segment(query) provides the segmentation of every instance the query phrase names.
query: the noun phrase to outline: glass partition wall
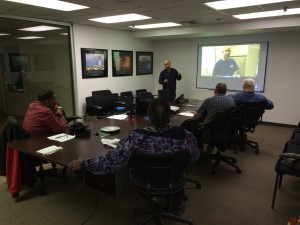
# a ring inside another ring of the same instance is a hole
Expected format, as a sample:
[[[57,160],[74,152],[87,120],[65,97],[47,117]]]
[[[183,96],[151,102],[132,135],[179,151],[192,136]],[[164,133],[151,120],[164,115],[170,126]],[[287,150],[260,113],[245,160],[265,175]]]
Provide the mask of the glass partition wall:
[[[0,107],[0,111],[3,116],[12,115],[23,118],[30,102],[35,101],[40,90],[51,89],[57,94],[57,102],[62,105],[68,115],[74,114],[74,102],[73,93],[72,70],[71,49],[70,40],[70,26],[45,23],[40,21],[33,21],[5,18],[0,18]]]

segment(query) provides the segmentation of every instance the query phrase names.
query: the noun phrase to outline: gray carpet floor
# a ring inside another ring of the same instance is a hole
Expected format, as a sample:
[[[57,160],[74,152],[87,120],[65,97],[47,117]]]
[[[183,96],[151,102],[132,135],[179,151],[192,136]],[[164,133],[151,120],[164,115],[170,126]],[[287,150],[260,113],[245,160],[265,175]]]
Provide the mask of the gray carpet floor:
[[[204,162],[190,169],[190,177],[199,180],[203,186],[201,190],[193,189],[191,183],[186,184],[186,193],[189,199],[186,203],[186,210],[182,217],[192,220],[195,225],[286,225],[289,218],[300,215],[300,179],[286,176],[283,180],[283,185],[277,195],[275,209],[271,209],[271,204],[275,178],[274,166],[283,148],[284,144],[292,134],[293,128],[282,127],[262,124],[257,127],[255,133],[248,135],[249,139],[258,141],[260,145],[260,154],[256,154],[249,148],[244,152],[234,154],[230,151],[226,151],[226,154],[235,156],[242,171],[241,175],[237,174],[234,169],[226,165],[218,167],[216,175],[212,175],[210,169],[210,162]],[[12,199],[8,191],[5,177],[0,177],[0,224],[21,225],[78,225],[82,224],[93,225],[135,225],[144,218],[145,214],[133,215],[132,209],[136,206],[146,206],[145,199],[138,194],[136,189],[128,177],[124,185],[124,194],[117,199],[107,194],[84,186],[81,176],[71,176],[68,183],[64,183],[59,178],[46,178],[46,187],[47,195],[39,196],[34,188],[25,187],[18,199]],[[166,221],[166,225],[180,224],[170,221]]]

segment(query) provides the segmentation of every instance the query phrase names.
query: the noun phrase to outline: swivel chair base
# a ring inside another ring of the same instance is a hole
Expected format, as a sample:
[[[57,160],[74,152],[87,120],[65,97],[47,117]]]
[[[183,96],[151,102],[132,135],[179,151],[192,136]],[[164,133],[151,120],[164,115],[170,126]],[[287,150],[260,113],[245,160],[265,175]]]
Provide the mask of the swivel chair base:
[[[161,211],[161,209],[154,209],[138,208],[134,208],[134,213],[139,212],[141,212],[151,214],[151,215],[142,220],[138,225],[144,225],[148,224],[153,221],[158,225],[164,225],[163,219],[165,218],[166,219],[175,221],[181,223],[191,225],[193,225],[192,221],[187,220],[180,218],[180,217],[170,213]]]
[[[236,165],[233,163],[236,163],[237,160],[233,157],[225,156],[227,155],[222,155],[220,154],[220,150],[218,150],[217,153],[213,154],[211,154],[209,158],[212,160],[215,160],[212,167],[212,174],[216,175],[216,167],[221,164],[220,163],[221,161],[224,162],[229,165],[235,168],[237,173],[239,174],[241,173],[241,169]]]

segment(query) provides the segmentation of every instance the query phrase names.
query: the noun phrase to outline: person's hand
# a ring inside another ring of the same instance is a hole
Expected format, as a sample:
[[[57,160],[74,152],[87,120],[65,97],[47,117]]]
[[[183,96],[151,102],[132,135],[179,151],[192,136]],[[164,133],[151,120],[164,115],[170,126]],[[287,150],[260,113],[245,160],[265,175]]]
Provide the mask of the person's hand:
[[[81,172],[81,168],[82,160],[74,160],[72,161],[68,164],[67,169],[68,174],[73,173],[77,173]]]
[[[182,74],[180,73],[177,74],[179,75],[177,76],[182,77]]]
[[[168,83],[168,79],[164,79],[166,80],[162,81],[166,84]]]

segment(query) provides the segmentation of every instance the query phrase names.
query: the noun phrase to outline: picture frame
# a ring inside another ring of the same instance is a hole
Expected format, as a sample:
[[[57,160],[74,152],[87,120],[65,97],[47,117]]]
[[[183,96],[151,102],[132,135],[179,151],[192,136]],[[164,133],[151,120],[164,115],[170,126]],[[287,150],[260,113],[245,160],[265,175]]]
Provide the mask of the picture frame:
[[[108,77],[108,50],[104,49],[103,49],[82,48],[81,49],[82,71],[82,78],[84,79],[93,78],[97,78]]]
[[[136,52],[136,74],[139,75],[146,75],[153,74],[153,52]]]
[[[26,71],[26,72],[31,70],[30,62],[30,58],[29,54],[11,53],[8,54],[9,58],[9,64],[10,72],[17,72]]]
[[[133,74],[133,51],[126,51],[116,50],[112,50],[112,61],[113,77],[124,76],[132,76]]]

